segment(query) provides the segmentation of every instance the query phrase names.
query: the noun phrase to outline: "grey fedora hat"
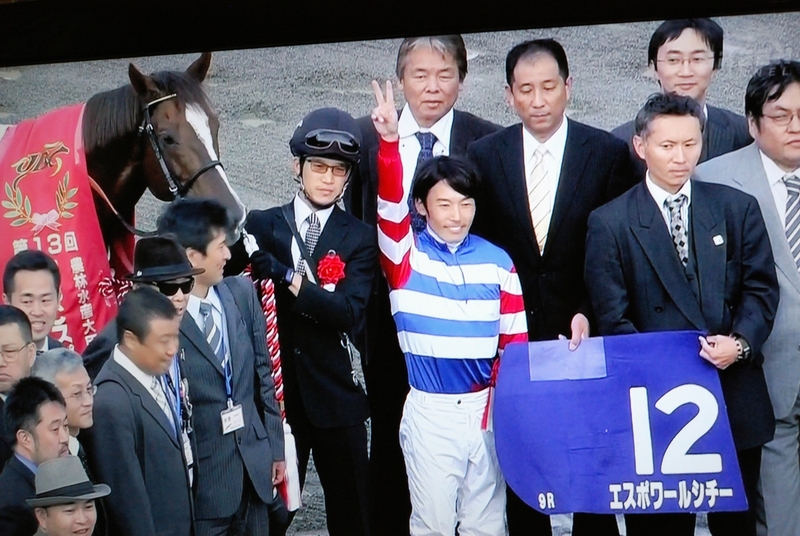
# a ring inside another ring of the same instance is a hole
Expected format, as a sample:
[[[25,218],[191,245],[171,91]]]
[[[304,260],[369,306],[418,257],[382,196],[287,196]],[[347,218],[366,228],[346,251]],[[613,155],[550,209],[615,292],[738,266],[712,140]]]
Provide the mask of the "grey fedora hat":
[[[25,500],[30,507],[43,507],[68,504],[83,500],[91,500],[110,495],[111,489],[105,484],[93,485],[87,475],[79,458],[75,456],[67,456],[49,460],[39,465],[35,479],[36,493],[35,497]]]

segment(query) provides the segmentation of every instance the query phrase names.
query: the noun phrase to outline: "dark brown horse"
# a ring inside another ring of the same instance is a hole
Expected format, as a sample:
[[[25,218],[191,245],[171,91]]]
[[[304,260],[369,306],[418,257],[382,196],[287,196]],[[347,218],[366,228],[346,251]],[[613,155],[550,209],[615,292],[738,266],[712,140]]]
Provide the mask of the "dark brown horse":
[[[184,72],[165,71],[144,76],[132,63],[129,67],[130,85],[97,94],[87,101],[83,119],[83,137],[89,175],[95,182],[95,203],[106,246],[113,250],[115,243],[131,241],[130,231],[120,218],[129,224],[133,224],[136,204],[148,188],[158,200],[169,201],[186,196],[213,197],[223,204],[234,222],[241,225],[245,215],[245,208],[232,188],[219,159],[218,135],[219,121],[201,85],[209,69],[212,54],[204,53]],[[123,265],[129,265],[129,259],[119,259]]]

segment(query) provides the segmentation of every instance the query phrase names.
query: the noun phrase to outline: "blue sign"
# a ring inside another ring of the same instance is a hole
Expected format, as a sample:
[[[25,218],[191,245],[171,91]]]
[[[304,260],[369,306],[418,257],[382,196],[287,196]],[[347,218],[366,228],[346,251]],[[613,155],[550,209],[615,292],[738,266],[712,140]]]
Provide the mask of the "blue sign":
[[[494,423],[497,455],[507,483],[521,499],[534,508],[546,514],[577,512],[603,513],[702,512],[747,510],[747,504],[717,370],[699,355],[698,332],[659,332],[585,339],[576,351],[569,351],[566,340],[508,345],[501,360],[494,405]]]

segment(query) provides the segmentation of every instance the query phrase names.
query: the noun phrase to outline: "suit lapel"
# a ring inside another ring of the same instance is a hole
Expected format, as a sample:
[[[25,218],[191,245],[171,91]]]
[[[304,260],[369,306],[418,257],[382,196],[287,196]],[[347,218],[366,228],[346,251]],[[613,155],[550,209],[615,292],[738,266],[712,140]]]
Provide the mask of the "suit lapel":
[[[180,331],[185,337],[207,361],[209,361],[221,376],[225,376],[220,363],[210,346],[204,334],[200,330],[195,321],[187,311],[182,318],[180,326]]]
[[[741,157],[736,164],[733,181],[744,191],[755,197],[758,201],[771,241],[776,267],[791,283],[795,288],[800,294],[800,275],[788,245],[785,233],[785,227],[779,216],[768,180],[764,171],[759,151],[755,142],[741,151]],[[743,180],[739,178],[747,178]]]
[[[158,405],[149,390],[147,389],[135,378],[114,360],[111,364],[111,371],[119,377],[128,386],[131,391],[138,399],[143,408],[160,426],[170,438],[175,447],[179,448],[176,431],[171,425],[163,411]]]
[[[636,187],[636,205],[639,218],[631,219],[631,229],[662,284],[678,308],[691,323],[698,329],[705,329],[705,321],[697,301],[685,277],[683,268],[673,246],[672,239],[661,214],[655,202],[650,195],[644,182],[640,182]]]
[[[724,216],[715,214],[712,210],[713,198],[705,193],[705,184],[697,182],[692,183],[691,220],[692,237],[696,258],[698,275],[700,286],[702,309],[703,315],[708,321],[707,326],[718,326],[722,322],[724,302],[718,298],[724,295],[727,240],[726,223]],[[713,239],[718,236],[724,241],[718,245]]]
[[[473,139],[473,135],[469,128],[468,124],[463,119],[463,115],[457,110],[453,110],[454,114],[451,129],[449,153],[450,156],[457,155],[465,155],[467,151],[467,146]]]
[[[346,228],[349,222],[344,213],[338,206],[334,206],[333,210],[320,236],[312,257],[318,264],[320,259],[324,257],[329,251],[336,251],[345,235],[347,234]]]
[[[580,179],[583,175],[587,162],[591,160],[591,154],[592,148],[587,146],[588,139],[580,133],[574,123],[568,119],[568,132],[552,214],[547,237],[547,242],[555,240],[559,229],[572,204],[572,200],[579,186]],[[545,254],[553,249],[545,247]]]
[[[506,199],[512,206],[516,214],[520,232],[529,243],[529,250],[534,259],[541,259],[537,241],[534,231],[529,208],[527,193],[527,180],[525,174],[522,135],[522,123],[515,128],[506,130],[504,138],[505,150],[499,151],[499,158],[504,172],[503,176],[506,189]]]
[[[230,354],[229,357],[233,374],[232,384],[235,383],[237,378],[242,378],[241,369],[243,356],[242,352],[237,351],[238,342],[248,337],[244,324],[240,308],[237,304],[227,282],[223,281],[222,283],[216,286],[222,307],[225,313],[225,318],[227,330],[227,340]]]

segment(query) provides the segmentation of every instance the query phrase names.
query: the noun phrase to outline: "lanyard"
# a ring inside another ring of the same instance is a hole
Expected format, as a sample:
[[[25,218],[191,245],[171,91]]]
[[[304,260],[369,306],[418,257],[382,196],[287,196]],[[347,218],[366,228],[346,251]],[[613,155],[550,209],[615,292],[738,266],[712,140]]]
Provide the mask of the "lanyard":
[[[226,391],[228,402],[228,406],[232,407],[233,403],[232,390],[232,368],[230,362],[230,356],[226,354],[226,357],[223,363],[223,368],[225,379],[225,383]]]
[[[169,396],[170,402],[175,411],[177,417],[176,428],[180,429],[183,425],[182,416],[182,410],[179,386],[180,382],[175,383],[172,378],[172,374],[168,373],[163,375],[164,380],[166,384],[165,389]],[[177,365],[177,359],[174,359],[172,369],[179,379],[179,369]]]

